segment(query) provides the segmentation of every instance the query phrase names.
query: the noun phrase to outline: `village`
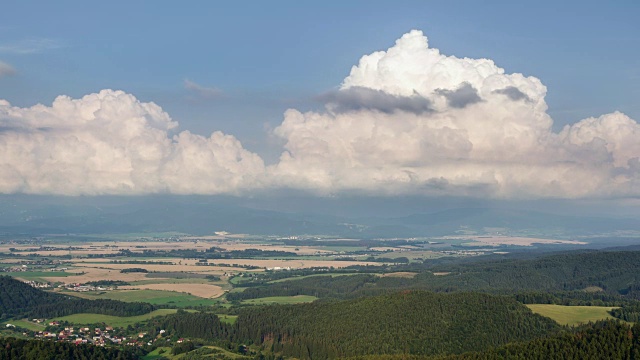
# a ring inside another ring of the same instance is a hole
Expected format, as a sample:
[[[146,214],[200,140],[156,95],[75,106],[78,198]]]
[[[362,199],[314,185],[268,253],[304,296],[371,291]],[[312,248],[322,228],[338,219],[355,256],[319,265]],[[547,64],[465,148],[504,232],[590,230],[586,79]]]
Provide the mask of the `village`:
[[[70,326],[68,322],[50,321],[44,330],[37,330],[39,331],[25,329],[13,324],[8,323],[5,327],[10,330],[17,331],[22,331],[23,336],[35,339],[48,340],[78,344],[92,344],[97,346],[118,345],[133,346],[142,347],[146,345],[150,346],[160,340],[164,344],[171,343],[172,339],[165,337],[166,331],[160,329],[154,337],[146,332],[139,332],[132,334],[126,334],[133,329],[116,328],[109,326],[94,327],[84,326]],[[32,319],[28,321],[37,324],[41,324],[45,323],[45,319]],[[174,339],[175,343],[179,344],[189,340],[182,338]]]

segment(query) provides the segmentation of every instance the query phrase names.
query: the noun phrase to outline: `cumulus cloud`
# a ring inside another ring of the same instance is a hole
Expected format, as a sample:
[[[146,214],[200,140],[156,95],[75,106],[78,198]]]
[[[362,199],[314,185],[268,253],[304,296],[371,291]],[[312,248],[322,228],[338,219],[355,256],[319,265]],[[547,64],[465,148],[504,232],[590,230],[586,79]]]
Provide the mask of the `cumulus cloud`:
[[[303,112],[288,109],[281,125],[273,131],[287,143],[279,163],[268,168],[270,179],[278,184],[328,194],[350,191],[379,194],[467,195],[504,198],[521,197],[559,197],[563,198],[640,195],[638,168],[640,152],[640,125],[621,113],[606,114],[599,118],[587,119],[554,134],[545,101],[546,87],[536,78],[516,73],[508,74],[491,60],[462,58],[444,55],[429,46],[427,38],[419,30],[403,35],[390,49],[363,56],[332,98],[353,98],[352,91],[376,95],[367,97],[371,100],[410,97],[421,93],[430,111],[418,112],[399,107],[392,111],[383,111],[370,104],[349,107],[350,112],[335,112],[329,103],[325,112]]]
[[[219,88],[207,87],[203,86],[196,83],[185,78],[184,83],[184,88],[194,94],[201,98],[206,99],[215,99],[220,98],[223,94],[222,90],[218,89]]]
[[[12,66],[4,62],[0,61],[0,77],[14,75],[16,71],[15,70]]]
[[[245,150],[236,138],[215,131],[209,138],[185,132],[172,135],[178,125],[157,104],[140,102],[133,96],[120,91],[104,90],[75,100],[63,95],[55,99],[52,106],[38,105],[28,108],[13,107],[8,102],[0,100],[0,162],[0,193],[58,194],[73,195],[164,193],[193,194],[235,193],[247,187],[256,188],[265,167],[260,157]]]
[[[15,107],[0,99],[0,193],[111,194],[167,193],[190,194],[244,194],[248,191],[279,189],[303,190],[322,195],[347,193],[372,194],[460,195],[497,198],[546,198],[625,197],[640,196],[640,124],[620,112],[585,119],[554,133],[545,98],[547,89],[537,78],[516,73],[508,74],[491,60],[450,57],[429,46],[427,38],[418,30],[403,35],[390,49],[363,56],[337,90],[320,96],[326,105],[324,110],[305,112],[290,108],[285,112],[283,122],[272,131],[285,145],[278,162],[267,167],[259,156],[246,150],[236,138],[217,131],[207,138],[185,131],[177,132],[177,124],[156,104],[139,102],[134,96],[118,91],[106,90],[77,99],[58,97],[51,106],[39,105],[28,108]],[[218,96],[217,91],[185,80],[187,90]]]

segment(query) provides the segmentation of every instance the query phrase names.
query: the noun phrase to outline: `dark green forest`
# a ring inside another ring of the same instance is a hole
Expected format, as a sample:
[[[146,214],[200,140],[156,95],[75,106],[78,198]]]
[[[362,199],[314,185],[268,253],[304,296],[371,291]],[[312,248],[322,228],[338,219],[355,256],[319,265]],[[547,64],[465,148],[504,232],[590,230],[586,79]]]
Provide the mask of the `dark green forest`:
[[[439,294],[421,291],[405,291],[393,294],[349,300],[320,302],[298,305],[275,305],[242,309],[234,325],[224,324],[213,314],[180,312],[154,321],[152,330],[162,328],[174,334],[209,340],[226,340],[231,343],[260,345],[264,350],[304,359],[325,359],[363,354],[426,354],[457,353],[502,345],[512,341],[532,339],[559,331],[560,327],[551,320],[534,314],[527,308],[510,297],[476,293]]]
[[[378,277],[371,275],[359,275],[340,277],[310,277],[297,280],[252,286],[244,291],[227,295],[229,300],[242,300],[270,296],[310,295],[325,298],[349,298],[381,294],[401,289],[418,289],[438,292],[477,291],[501,294],[530,293],[541,293],[550,294],[553,299],[544,302],[557,303],[568,303],[567,298],[587,302],[599,300],[603,303],[619,302],[628,299],[640,299],[640,251],[588,251],[552,255],[531,259],[511,259],[465,262],[455,264],[432,266],[426,264],[421,268],[414,265],[410,268],[398,268],[394,270],[406,270],[421,271],[413,278]],[[587,293],[582,290],[588,287],[599,287],[601,292]],[[448,273],[443,276],[432,275],[435,273]],[[575,300],[572,304],[582,303]],[[244,286],[241,282],[238,286]]]
[[[67,360],[71,359],[94,360],[130,360],[139,359],[140,352],[130,349],[124,349],[86,345],[77,345],[69,343],[62,343],[50,341],[26,340],[11,338],[4,338],[0,337],[0,359],[7,360]]]
[[[7,276],[0,276],[0,320],[15,317],[28,317],[47,318],[63,316],[79,313],[92,313],[119,316],[132,316],[145,314],[156,309],[152,304],[136,302],[130,303],[107,299],[95,300],[89,300],[43,291],[32,287],[20,281]]]
[[[601,321],[595,323],[583,325],[578,328],[564,330],[555,335],[524,342],[516,342],[503,346],[479,352],[472,352],[456,355],[421,356],[415,355],[380,355],[351,357],[350,360],[498,360],[516,360],[527,359],[556,360],[575,359],[609,360],[618,359],[635,360],[640,359],[640,324],[630,327],[619,322],[611,321]]]

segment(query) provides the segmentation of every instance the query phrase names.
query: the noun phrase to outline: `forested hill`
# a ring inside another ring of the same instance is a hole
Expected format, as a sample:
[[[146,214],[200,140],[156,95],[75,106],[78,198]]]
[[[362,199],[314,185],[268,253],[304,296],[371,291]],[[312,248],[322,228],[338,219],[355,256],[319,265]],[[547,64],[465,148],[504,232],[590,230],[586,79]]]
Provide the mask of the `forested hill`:
[[[57,360],[79,359],[88,360],[135,360],[141,358],[135,348],[121,349],[110,347],[103,347],[84,344],[79,344],[65,343],[50,341],[26,340],[11,338],[4,338],[0,337],[0,359],[7,360],[32,360],[36,359]]]
[[[312,277],[251,287],[242,292],[231,293],[226,296],[230,300],[239,300],[269,296],[311,295],[321,297],[344,298],[379,294],[400,289],[417,289],[441,292],[464,291],[478,291],[507,294],[518,292],[560,293],[573,292],[571,296],[579,298],[598,299],[640,299],[640,251],[588,251],[549,255],[533,259],[508,259],[484,261],[480,260],[452,265],[411,264],[399,271],[413,271],[419,273],[412,279],[362,275],[343,277]],[[589,293],[582,291],[588,288],[599,293]]]
[[[527,340],[552,333],[560,328],[551,320],[534,314],[527,308],[511,298],[474,293],[439,294],[419,291],[405,291],[394,294],[336,302],[318,302],[309,304],[290,306],[279,305],[247,309],[240,314],[235,325],[233,340],[257,343],[288,356],[303,358],[323,359],[366,354],[429,354],[456,353],[498,346],[517,340]]]
[[[555,335],[524,342],[517,342],[480,352],[473,352],[457,355],[439,355],[435,356],[377,355],[351,357],[347,360],[494,360],[498,359],[505,360],[536,359],[554,360],[577,359],[609,360],[618,359],[636,360],[640,358],[640,325],[636,325],[631,328],[623,323],[612,321],[603,321],[593,324],[586,324],[579,328],[561,332]]]
[[[87,300],[43,291],[32,287],[20,281],[7,276],[0,276],[0,319],[15,317],[51,317],[64,316],[77,313],[91,313],[122,316],[140,315],[155,310],[155,306],[145,303],[129,303],[113,300]]]
[[[640,287],[640,251],[588,251],[551,255],[529,260],[511,260],[479,262],[436,268],[434,272],[450,273],[437,279],[429,273],[416,280],[433,284],[431,289],[442,288],[469,290],[490,289],[551,291],[574,290],[582,290],[588,287],[597,286],[608,292],[636,297],[640,296],[637,292]]]

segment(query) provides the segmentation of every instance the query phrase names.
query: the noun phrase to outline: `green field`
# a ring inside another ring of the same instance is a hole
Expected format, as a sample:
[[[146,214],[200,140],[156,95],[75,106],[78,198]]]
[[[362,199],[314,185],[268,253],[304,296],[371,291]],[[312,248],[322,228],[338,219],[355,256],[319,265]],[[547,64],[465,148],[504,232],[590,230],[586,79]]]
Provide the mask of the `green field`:
[[[72,295],[88,299],[107,299],[118,300],[128,302],[145,302],[157,305],[174,305],[178,307],[197,306],[208,306],[218,303],[220,299],[210,299],[202,298],[188,294],[170,291],[156,290],[114,290],[116,291],[99,292],[101,293],[91,292],[80,293],[70,292],[65,292],[65,294]]]
[[[242,301],[242,304],[256,305],[275,304],[292,304],[312,302],[318,299],[317,297],[305,295],[299,295],[295,296],[284,296],[268,297],[253,299],[246,300]]]
[[[610,319],[614,319],[608,312],[616,307],[581,306],[568,306],[545,304],[529,304],[525,306],[530,308],[533,312],[552,319],[562,325],[577,325],[581,323],[594,322],[598,320]]]
[[[70,276],[76,274],[72,273],[55,271],[27,271],[25,272],[21,272],[9,273],[12,277],[27,280],[42,282],[47,282],[43,277],[65,277]]]
[[[345,276],[360,275],[365,273],[354,273],[334,274],[328,273],[326,274],[315,274],[303,276],[292,277],[286,278],[270,281],[267,283],[276,283],[294,280],[298,280],[313,277],[331,276],[332,277]]]
[[[97,314],[89,314],[85,313],[81,314],[75,314],[63,317],[56,318],[57,321],[67,321],[74,324],[82,325],[86,324],[103,323],[115,327],[125,327],[154,317],[172,314],[178,311],[175,309],[159,309],[143,315],[127,317],[122,317]]]
[[[222,282],[213,282],[206,279],[190,278],[186,278],[184,279],[164,279],[144,280],[134,281],[128,282],[132,285],[158,284],[162,283],[163,284],[167,283],[170,284],[194,284],[192,283],[199,284],[219,284]]]
[[[43,324],[38,324],[34,322],[29,321],[25,319],[20,319],[22,320],[10,320],[5,322],[0,325],[4,328],[7,324],[12,324],[18,327],[19,327],[34,331],[40,331],[45,329],[45,325]]]
[[[236,321],[238,316],[236,315],[217,314],[221,322],[230,324],[234,324]]]

